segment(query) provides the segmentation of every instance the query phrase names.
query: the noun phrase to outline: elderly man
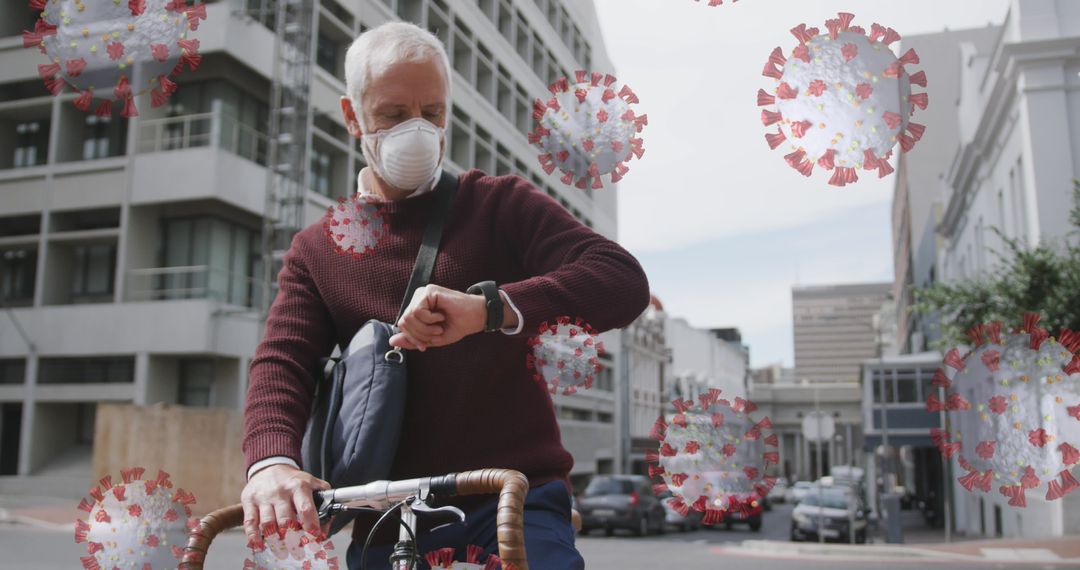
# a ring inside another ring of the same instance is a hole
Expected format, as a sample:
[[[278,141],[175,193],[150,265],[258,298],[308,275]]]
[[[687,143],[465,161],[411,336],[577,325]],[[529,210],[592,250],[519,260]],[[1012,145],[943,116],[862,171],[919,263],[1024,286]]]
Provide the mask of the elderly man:
[[[582,318],[600,331],[627,325],[643,311],[649,300],[648,283],[637,261],[625,250],[579,223],[559,205],[518,176],[493,177],[474,169],[461,175],[449,212],[431,284],[416,291],[390,343],[408,351],[408,410],[390,477],[398,479],[491,467],[512,468],[527,474],[531,485],[526,506],[526,546],[531,566],[542,569],[584,568],[574,545],[568,475],[574,460],[563,447],[550,395],[526,367],[527,342],[541,323],[565,315]],[[353,43],[346,56],[347,95],[340,100],[349,133],[360,139],[369,167],[359,172],[357,193],[381,200],[389,218],[389,231],[374,251],[358,259],[338,254],[318,223],[303,230],[294,239],[279,276],[280,290],[268,317],[265,334],[250,367],[243,443],[249,479],[242,496],[248,537],[296,518],[310,531],[319,532],[311,492],[329,486],[299,469],[302,439],[321,362],[338,342],[342,347],[368,318],[393,323],[421,239],[445,152],[450,103],[450,69],[445,49],[434,35],[409,23],[389,23],[366,32]],[[420,537],[421,550],[475,544],[495,552],[494,503],[466,503],[468,526],[436,530]],[[503,304],[501,322],[493,327],[485,297],[461,292],[483,280],[495,280]],[[368,530],[366,521],[356,522],[348,567],[359,567],[359,551]],[[387,551],[372,551],[368,561],[385,564]]]

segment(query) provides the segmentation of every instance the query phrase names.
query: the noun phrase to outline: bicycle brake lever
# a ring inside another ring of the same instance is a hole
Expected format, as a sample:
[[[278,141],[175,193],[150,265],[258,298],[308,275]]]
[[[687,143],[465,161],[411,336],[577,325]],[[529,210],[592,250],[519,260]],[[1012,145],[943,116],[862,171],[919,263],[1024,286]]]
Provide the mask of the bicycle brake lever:
[[[423,501],[417,500],[409,507],[419,516],[438,518],[443,518],[452,517],[458,522],[465,523],[465,513],[459,508],[452,506],[445,506],[436,508],[430,506]]]

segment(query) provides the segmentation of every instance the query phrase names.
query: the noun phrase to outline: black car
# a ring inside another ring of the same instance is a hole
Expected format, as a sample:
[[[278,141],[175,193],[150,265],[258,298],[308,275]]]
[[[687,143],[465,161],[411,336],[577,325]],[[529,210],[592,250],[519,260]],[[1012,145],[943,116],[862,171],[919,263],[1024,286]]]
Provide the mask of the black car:
[[[651,481],[644,476],[628,475],[598,475],[592,479],[577,503],[582,520],[582,535],[596,529],[603,529],[608,536],[612,535],[616,529],[629,529],[641,537],[654,533],[662,534],[665,530],[666,513],[661,501],[653,494]]]

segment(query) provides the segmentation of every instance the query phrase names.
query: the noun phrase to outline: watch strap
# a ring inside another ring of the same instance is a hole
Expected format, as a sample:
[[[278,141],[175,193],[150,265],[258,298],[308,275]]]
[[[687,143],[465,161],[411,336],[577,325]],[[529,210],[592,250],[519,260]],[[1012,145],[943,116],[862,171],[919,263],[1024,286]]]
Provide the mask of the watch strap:
[[[496,283],[489,280],[480,282],[469,287],[466,291],[467,294],[481,294],[484,296],[487,313],[485,327],[485,331],[490,332],[496,331],[502,328],[504,317],[504,304]]]

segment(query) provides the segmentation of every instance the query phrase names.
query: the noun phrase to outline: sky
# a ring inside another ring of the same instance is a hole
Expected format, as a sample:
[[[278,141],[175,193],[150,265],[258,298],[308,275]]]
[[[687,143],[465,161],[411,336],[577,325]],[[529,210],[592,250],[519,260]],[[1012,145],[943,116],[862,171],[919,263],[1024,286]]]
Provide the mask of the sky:
[[[868,28],[876,21],[905,36],[1002,23],[1009,0],[742,0],[710,8],[704,0],[594,0],[607,50],[619,82],[629,85],[641,99],[634,111],[648,114],[649,124],[642,133],[646,155],[629,163],[630,173],[619,184],[619,241],[639,258],[668,314],[685,318],[695,327],[740,327],[754,368],[777,362],[792,367],[791,287],[797,285],[893,281],[891,233],[891,203],[895,174],[879,181],[875,174],[859,172],[859,183],[835,189],[820,169],[808,180],[785,164],[782,148],[772,152],[766,144],[755,92],[773,82],[760,74],[771,51],[779,45],[788,55],[797,42],[788,30],[801,23],[824,29],[824,21],[842,11],[856,14],[853,24]],[[929,77],[930,104],[949,104],[934,99],[933,77]]]

